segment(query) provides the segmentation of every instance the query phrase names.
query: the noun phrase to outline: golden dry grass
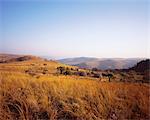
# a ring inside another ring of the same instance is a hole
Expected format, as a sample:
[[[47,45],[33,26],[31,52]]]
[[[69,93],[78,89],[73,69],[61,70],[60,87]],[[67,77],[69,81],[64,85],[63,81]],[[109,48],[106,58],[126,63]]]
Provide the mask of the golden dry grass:
[[[51,120],[56,119],[64,119],[68,120],[77,119],[89,120],[106,119],[149,119],[150,117],[149,104],[150,88],[149,84],[122,83],[108,82],[100,82],[86,78],[82,77],[83,78],[72,76],[58,76],[51,74],[47,75],[43,75],[38,78],[30,76],[30,75],[23,72],[25,69],[29,68],[31,63],[38,64],[38,67],[42,66],[43,66],[43,62],[34,61],[30,62],[23,62],[7,64],[1,64],[0,77],[0,99],[1,103],[0,110],[0,119],[4,120],[7,119],[16,119],[29,120],[40,119],[44,120],[49,119]],[[48,69],[53,71],[59,64],[57,63],[47,62]]]

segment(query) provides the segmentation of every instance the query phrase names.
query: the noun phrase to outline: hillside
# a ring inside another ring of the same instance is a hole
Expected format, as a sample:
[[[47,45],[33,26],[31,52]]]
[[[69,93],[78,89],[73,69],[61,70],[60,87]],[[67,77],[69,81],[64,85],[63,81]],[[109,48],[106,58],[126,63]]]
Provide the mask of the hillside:
[[[146,59],[146,60],[141,61],[137,63],[137,64],[133,67],[128,70],[132,70],[137,72],[143,75],[144,77],[143,76],[144,81],[150,83],[150,59]]]
[[[134,67],[130,68],[130,70],[134,70],[138,72],[142,72],[149,71],[150,69],[150,59],[145,59],[147,60],[143,60],[137,63]]]
[[[39,75],[43,74],[44,70],[45,71],[50,74],[56,72],[56,68],[60,66],[66,66],[70,67],[67,65],[65,65],[56,61],[51,60],[47,60],[36,56],[30,55],[21,55],[1,54],[0,59],[2,60],[0,66],[0,71],[7,71],[15,73],[13,72],[19,72],[24,73],[26,72],[30,74],[31,72],[31,74],[35,74],[35,76],[39,76]]]
[[[0,54],[0,63],[4,63],[17,62],[22,61],[35,60],[42,60],[42,58],[36,56],[28,55],[20,55],[6,54]]]
[[[111,69],[125,69],[129,68],[133,66],[138,62],[142,60],[143,59],[137,58],[131,58],[127,59],[119,58],[108,58],[110,59],[106,58],[92,58],[84,57],[81,57],[77,58],[69,58],[58,60],[60,62],[66,64],[77,66],[81,68],[86,68],[90,69],[93,68],[97,68],[102,70]]]
[[[0,57],[0,63],[2,63],[11,59],[15,59],[16,58],[21,57],[21,55],[9,54],[2,54],[1,52]]]
[[[50,61],[37,58],[39,59],[27,59],[22,56],[20,62],[20,57],[14,59],[17,61],[0,63],[0,99],[1,103],[0,108],[0,119],[4,120],[7,119],[32,120],[85,120],[109,119],[113,120],[122,119],[150,119],[149,106],[149,96],[150,85],[146,83],[120,82],[115,80],[119,76],[120,81],[120,75],[125,76],[127,75],[126,79],[130,78],[128,73],[111,72],[114,77],[111,82],[104,82],[100,81],[100,78],[95,78],[87,74],[83,75],[68,74],[69,72],[66,75],[66,71],[74,72],[85,73],[94,72],[88,70],[79,69],[76,67],[67,65],[54,61],[50,60]],[[61,67],[66,69],[65,74],[60,74],[57,69]],[[106,75],[108,71],[99,71],[102,72]],[[131,74],[135,74],[133,71]]]

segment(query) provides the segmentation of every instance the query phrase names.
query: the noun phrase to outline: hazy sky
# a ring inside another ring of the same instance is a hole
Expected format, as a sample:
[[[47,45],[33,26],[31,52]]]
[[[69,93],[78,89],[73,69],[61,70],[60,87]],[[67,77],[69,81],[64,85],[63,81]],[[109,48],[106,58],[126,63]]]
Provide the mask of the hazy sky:
[[[30,54],[39,55],[44,55],[58,57],[75,57],[79,56],[100,57],[150,57],[149,53],[150,49],[149,42],[150,35],[150,31],[148,32],[150,26],[149,19],[150,13],[148,0],[48,0],[44,0],[44,2],[41,0],[27,0],[25,3],[25,0],[21,0],[21,2],[18,0],[0,0],[0,51],[4,53]]]

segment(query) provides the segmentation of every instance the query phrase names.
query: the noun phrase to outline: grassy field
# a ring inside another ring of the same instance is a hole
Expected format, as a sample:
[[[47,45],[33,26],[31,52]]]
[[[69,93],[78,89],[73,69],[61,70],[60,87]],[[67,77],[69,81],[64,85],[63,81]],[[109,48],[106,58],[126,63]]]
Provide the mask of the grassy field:
[[[37,119],[48,120],[46,119],[55,120],[55,119],[70,120],[75,119],[79,120],[83,120],[112,119],[149,119],[150,115],[149,106],[150,88],[149,84],[134,83],[112,82],[101,82],[84,77],[74,76],[55,75],[56,69],[59,66],[66,66],[54,61],[30,61],[9,63],[0,64],[0,99],[1,103],[0,110],[0,119],[4,120],[7,119],[35,120]],[[31,69],[37,74],[34,76],[26,73],[25,71]],[[43,75],[43,69],[47,69],[48,73]]]

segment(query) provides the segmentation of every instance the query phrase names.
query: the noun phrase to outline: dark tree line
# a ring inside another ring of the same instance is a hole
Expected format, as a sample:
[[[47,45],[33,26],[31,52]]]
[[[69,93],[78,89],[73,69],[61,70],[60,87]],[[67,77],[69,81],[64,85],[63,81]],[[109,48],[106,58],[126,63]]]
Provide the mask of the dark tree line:
[[[57,67],[57,73],[65,75],[72,75],[85,76],[97,78],[107,77],[109,79],[109,83],[113,77],[113,74],[109,73],[103,73],[101,74],[97,71],[100,71],[96,68],[93,68],[92,71],[81,71],[77,68],[73,68],[65,67],[59,66],[61,67]]]

